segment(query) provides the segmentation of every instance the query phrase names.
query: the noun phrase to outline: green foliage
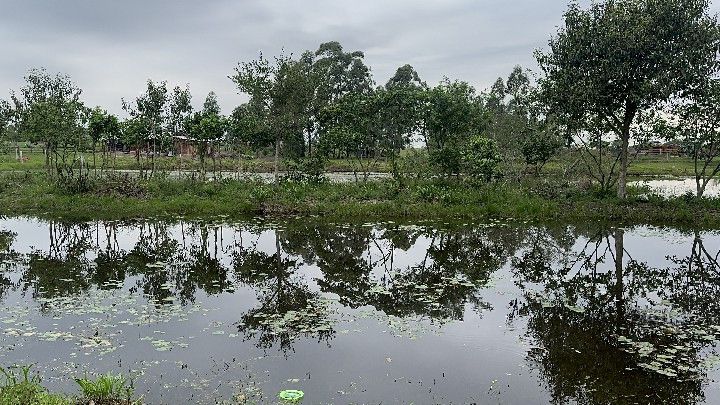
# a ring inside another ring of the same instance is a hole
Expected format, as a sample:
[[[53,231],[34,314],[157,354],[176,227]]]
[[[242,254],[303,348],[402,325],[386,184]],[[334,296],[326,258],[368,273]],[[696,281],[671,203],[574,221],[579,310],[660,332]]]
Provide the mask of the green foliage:
[[[27,139],[34,142],[41,142],[45,143],[49,151],[55,152],[59,147],[77,143],[78,136],[82,134],[82,126],[85,114],[85,108],[80,100],[81,90],[73,83],[69,77],[58,74],[53,76],[43,69],[31,70],[25,77],[26,83],[20,90],[19,94],[11,94],[17,123],[17,130]]]
[[[483,180],[487,182],[498,176],[497,169],[502,159],[498,151],[496,142],[490,139],[479,136],[471,138],[465,147],[462,157],[463,165],[465,172],[469,175]]]
[[[691,92],[716,71],[718,61],[716,56],[720,37],[716,19],[709,14],[708,0],[603,0],[592,4],[584,10],[578,3],[572,3],[565,15],[565,24],[550,41],[548,52],[536,54],[544,75],[541,83],[543,100],[551,113],[571,132],[613,132],[621,142],[619,196],[625,198],[629,142],[637,126],[652,110],[671,98]]]
[[[90,112],[88,123],[88,133],[94,144],[103,140],[108,141],[118,139],[120,134],[120,125],[116,116],[108,113],[100,107],[97,107]]]
[[[133,404],[134,389],[131,381],[129,381],[121,375],[105,374],[107,375],[99,376],[96,380],[86,379],[75,379],[81,390],[83,399],[89,402],[93,402],[98,405]]]
[[[0,372],[5,380],[0,387],[0,405],[70,405],[74,402],[61,395],[50,394],[45,388],[41,386],[41,380],[39,376],[31,371],[31,366],[22,366],[24,367],[0,368]]]
[[[462,149],[459,147],[446,145],[445,147],[438,149],[433,149],[429,151],[429,160],[433,167],[441,173],[447,175],[459,174],[462,169]]]
[[[213,146],[219,145],[224,139],[226,130],[228,126],[227,119],[220,114],[220,109],[215,92],[210,92],[207,97],[204,103],[203,110],[192,115],[188,120],[186,125],[190,135],[194,142],[200,160],[201,168],[201,172],[205,174],[205,159],[211,152],[214,153]]]
[[[561,146],[560,140],[549,130],[538,130],[534,131],[530,131],[526,136],[521,148],[521,152],[527,166],[535,168],[535,173],[539,174],[543,167],[556,153]]]
[[[672,118],[665,116],[659,119],[654,129],[657,133],[665,135],[665,139],[672,141],[679,142],[694,162],[694,173],[697,189],[696,193],[697,197],[702,197],[708,184],[720,174],[720,122],[718,118],[720,114],[720,80],[714,78],[709,80],[696,92],[690,97],[676,100],[672,108]]]

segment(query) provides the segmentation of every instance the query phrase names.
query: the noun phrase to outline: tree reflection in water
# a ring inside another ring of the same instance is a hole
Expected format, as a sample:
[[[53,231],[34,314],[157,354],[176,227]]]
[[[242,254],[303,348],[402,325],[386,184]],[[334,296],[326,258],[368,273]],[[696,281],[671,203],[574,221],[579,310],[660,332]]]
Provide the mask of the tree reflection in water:
[[[689,258],[674,258],[675,262],[686,265],[682,271],[678,268],[657,269],[635,260],[625,247],[625,232],[621,229],[604,229],[589,232],[572,228],[565,228],[569,236],[559,239],[548,234],[535,236],[544,242],[532,239],[513,262],[515,280],[524,292],[524,299],[512,302],[511,323],[518,317],[527,318],[527,334],[534,347],[527,354],[528,361],[541,372],[555,403],[694,403],[703,401],[703,386],[702,351],[712,347],[717,340],[717,332],[710,328],[716,320],[706,315],[713,311],[708,305],[715,305],[718,287],[716,255],[704,254],[697,236]],[[576,249],[566,241],[584,240],[584,246]],[[697,261],[700,256],[706,259],[701,266]]]
[[[668,257],[663,268],[637,260],[625,245],[625,230],[592,226],[402,226],[395,224],[348,226],[302,221],[271,227],[249,224],[229,226],[198,222],[164,222],[71,224],[59,222],[48,223],[48,248],[19,253],[13,249],[17,235],[0,229],[0,299],[10,291],[27,292],[41,303],[50,298],[80,296],[96,289],[124,289],[145,296],[154,306],[194,304],[198,297],[216,295],[242,288],[253,290],[256,298],[248,310],[237,316],[237,331],[260,348],[291,352],[301,338],[331,344],[340,311],[369,307],[383,315],[442,324],[465,319],[468,311],[503,310],[501,301],[488,301],[485,295],[496,274],[509,274],[514,285],[508,323],[527,322],[526,335],[531,344],[526,356],[529,365],[538,370],[555,403],[701,403],[707,362],[720,335],[720,269],[717,252],[707,246],[700,231],[687,237],[692,243],[688,254]]]

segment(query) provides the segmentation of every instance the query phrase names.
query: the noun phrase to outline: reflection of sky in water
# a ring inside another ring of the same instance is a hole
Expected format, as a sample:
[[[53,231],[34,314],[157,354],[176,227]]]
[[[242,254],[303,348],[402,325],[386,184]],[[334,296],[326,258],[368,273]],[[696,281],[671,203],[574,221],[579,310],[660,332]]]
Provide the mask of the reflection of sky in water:
[[[583,395],[608,399],[585,389],[607,390],[611,398],[619,382],[629,382],[627,395],[653,393],[660,382],[676,392],[658,391],[659,398],[720,400],[714,366],[700,382],[682,383],[644,371],[627,371],[639,362],[617,348],[607,348],[612,319],[592,311],[614,310],[615,231],[585,226],[570,227],[460,226],[455,227],[341,226],[289,222],[278,227],[250,224],[214,226],[197,223],[165,223],[107,226],[103,223],[76,225],[53,224],[56,244],[51,249],[49,223],[42,221],[9,218],[0,221],[0,229],[17,233],[2,271],[14,284],[0,302],[0,365],[37,363],[50,387],[74,392],[69,378],[86,372],[136,372],[138,390],[151,403],[212,402],[243,392],[249,399],[256,389],[266,392],[265,402],[283,388],[304,389],[308,403],[470,403],[515,403],[582,402]],[[687,257],[699,237],[709,251],[720,249],[720,233],[710,232],[695,233],[649,227],[627,228],[622,239],[624,269],[633,261],[646,265],[623,279],[628,312],[657,302],[664,291],[676,291],[669,277],[646,282],[648,269],[673,267],[667,256]],[[331,334],[325,338],[316,331],[288,330],[296,335],[282,351],[277,341],[253,323],[247,336],[236,325],[248,312],[258,310],[261,322],[273,318],[261,308],[282,308],[281,318],[304,312],[305,299],[326,303]],[[115,264],[127,270],[118,289],[100,290],[105,284],[97,259],[108,254],[108,234],[114,245]],[[163,240],[173,241],[173,262],[163,266],[130,253]],[[58,256],[79,278],[83,288],[58,294],[51,288],[70,288],[62,276],[47,279]],[[580,298],[568,310],[554,302],[540,304],[529,298],[537,294],[547,300],[571,290]],[[263,260],[254,263],[249,274],[239,272],[235,255],[250,252]],[[519,270],[513,261],[535,259],[548,254],[547,265]],[[81,251],[70,254],[71,236],[89,243]],[[278,246],[280,261],[296,261],[295,267],[275,269]],[[583,261],[562,272],[583,251],[590,266],[582,268]],[[48,342],[47,332],[65,333],[72,337]],[[715,341],[702,343],[703,356],[710,356]],[[425,302],[436,288],[443,291],[434,302]],[[262,336],[272,343],[267,349],[256,345]],[[448,317],[455,305],[460,305],[459,319]],[[477,283],[471,288],[456,286],[464,279]],[[107,346],[93,347],[95,335]],[[593,279],[599,280],[595,289],[585,285]],[[586,328],[595,328],[591,336],[581,335]],[[640,295],[629,292],[638,286],[644,289]],[[607,358],[624,358],[623,362],[607,362]],[[590,302],[597,296],[608,305]],[[347,306],[337,301],[346,299],[355,304]],[[589,307],[579,315],[577,305]],[[571,282],[585,276],[580,286]],[[223,270],[217,274],[214,259]],[[48,290],[37,290],[42,281]],[[165,291],[170,297],[153,296]],[[283,295],[289,300],[277,305]],[[527,256],[532,250],[543,254]]]
[[[688,178],[690,179],[674,180],[667,179],[663,180],[647,180],[631,182],[627,184],[634,186],[646,186],[655,194],[666,197],[672,197],[681,196],[688,193],[695,195],[697,191],[696,183],[694,178]],[[720,196],[720,180],[714,179],[707,184],[704,194],[705,197],[716,197]]]

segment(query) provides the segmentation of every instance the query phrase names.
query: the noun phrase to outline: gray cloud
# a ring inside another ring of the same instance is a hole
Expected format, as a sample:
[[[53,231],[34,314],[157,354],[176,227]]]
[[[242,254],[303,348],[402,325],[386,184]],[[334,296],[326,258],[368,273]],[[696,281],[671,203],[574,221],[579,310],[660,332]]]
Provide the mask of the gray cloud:
[[[398,66],[410,62],[429,83],[435,83],[445,76],[468,81],[480,89],[487,88],[499,76],[506,76],[516,63],[534,69],[533,50],[544,45],[560,23],[567,4],[565,0],[371,0],[318,0],[308,1],[286,0],[120,0],[0,0],[0,97],[19,87],[27,70],[35,66],[69,74],[84,91],[84,98],[89,105],[101,105],[114,112],[120,112],[120,98],[133,98],[141,92],[147,79],[166,80],[172,85],[190,84],[197,105],[211,89],[216,91],[226,113],[243,100],[227,77],[238,62],[254,59],[261,50],[267,55],[316,49],[321,42],[338,40],[348,49],[363,50],[377,82],[384,83]]]

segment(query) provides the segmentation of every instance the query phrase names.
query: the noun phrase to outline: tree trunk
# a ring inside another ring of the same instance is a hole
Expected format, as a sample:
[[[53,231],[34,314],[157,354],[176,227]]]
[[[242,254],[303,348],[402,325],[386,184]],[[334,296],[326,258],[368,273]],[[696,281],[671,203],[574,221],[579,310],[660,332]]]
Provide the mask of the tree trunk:
[[[697,196],[699,199],[703,196],[705,189],[705,187],[707,183],[701,180],[700,176],[696,176]]]
[[[278,183],[279,179],[279,164],[280,144],[280,140],[276,138],[275,145],[274,167],[274,179],[275,183]]]
[[[620,162],[621,164],[618,182],[618,193],[617,195],[619,199],[627,199],[627,174],[629,162],[629,138],[630,136],[629,127],[623,129],[621,136],[621,157]]]
[[[624,271],[623,267],[624,249],[624,230],[619,228],[614,231],[615,247],[615,273],[616,278],[615,293],[616,315],[618,331],[623,322],[625,317],[624,314],[624,300],[623,296],[624,290]]]

